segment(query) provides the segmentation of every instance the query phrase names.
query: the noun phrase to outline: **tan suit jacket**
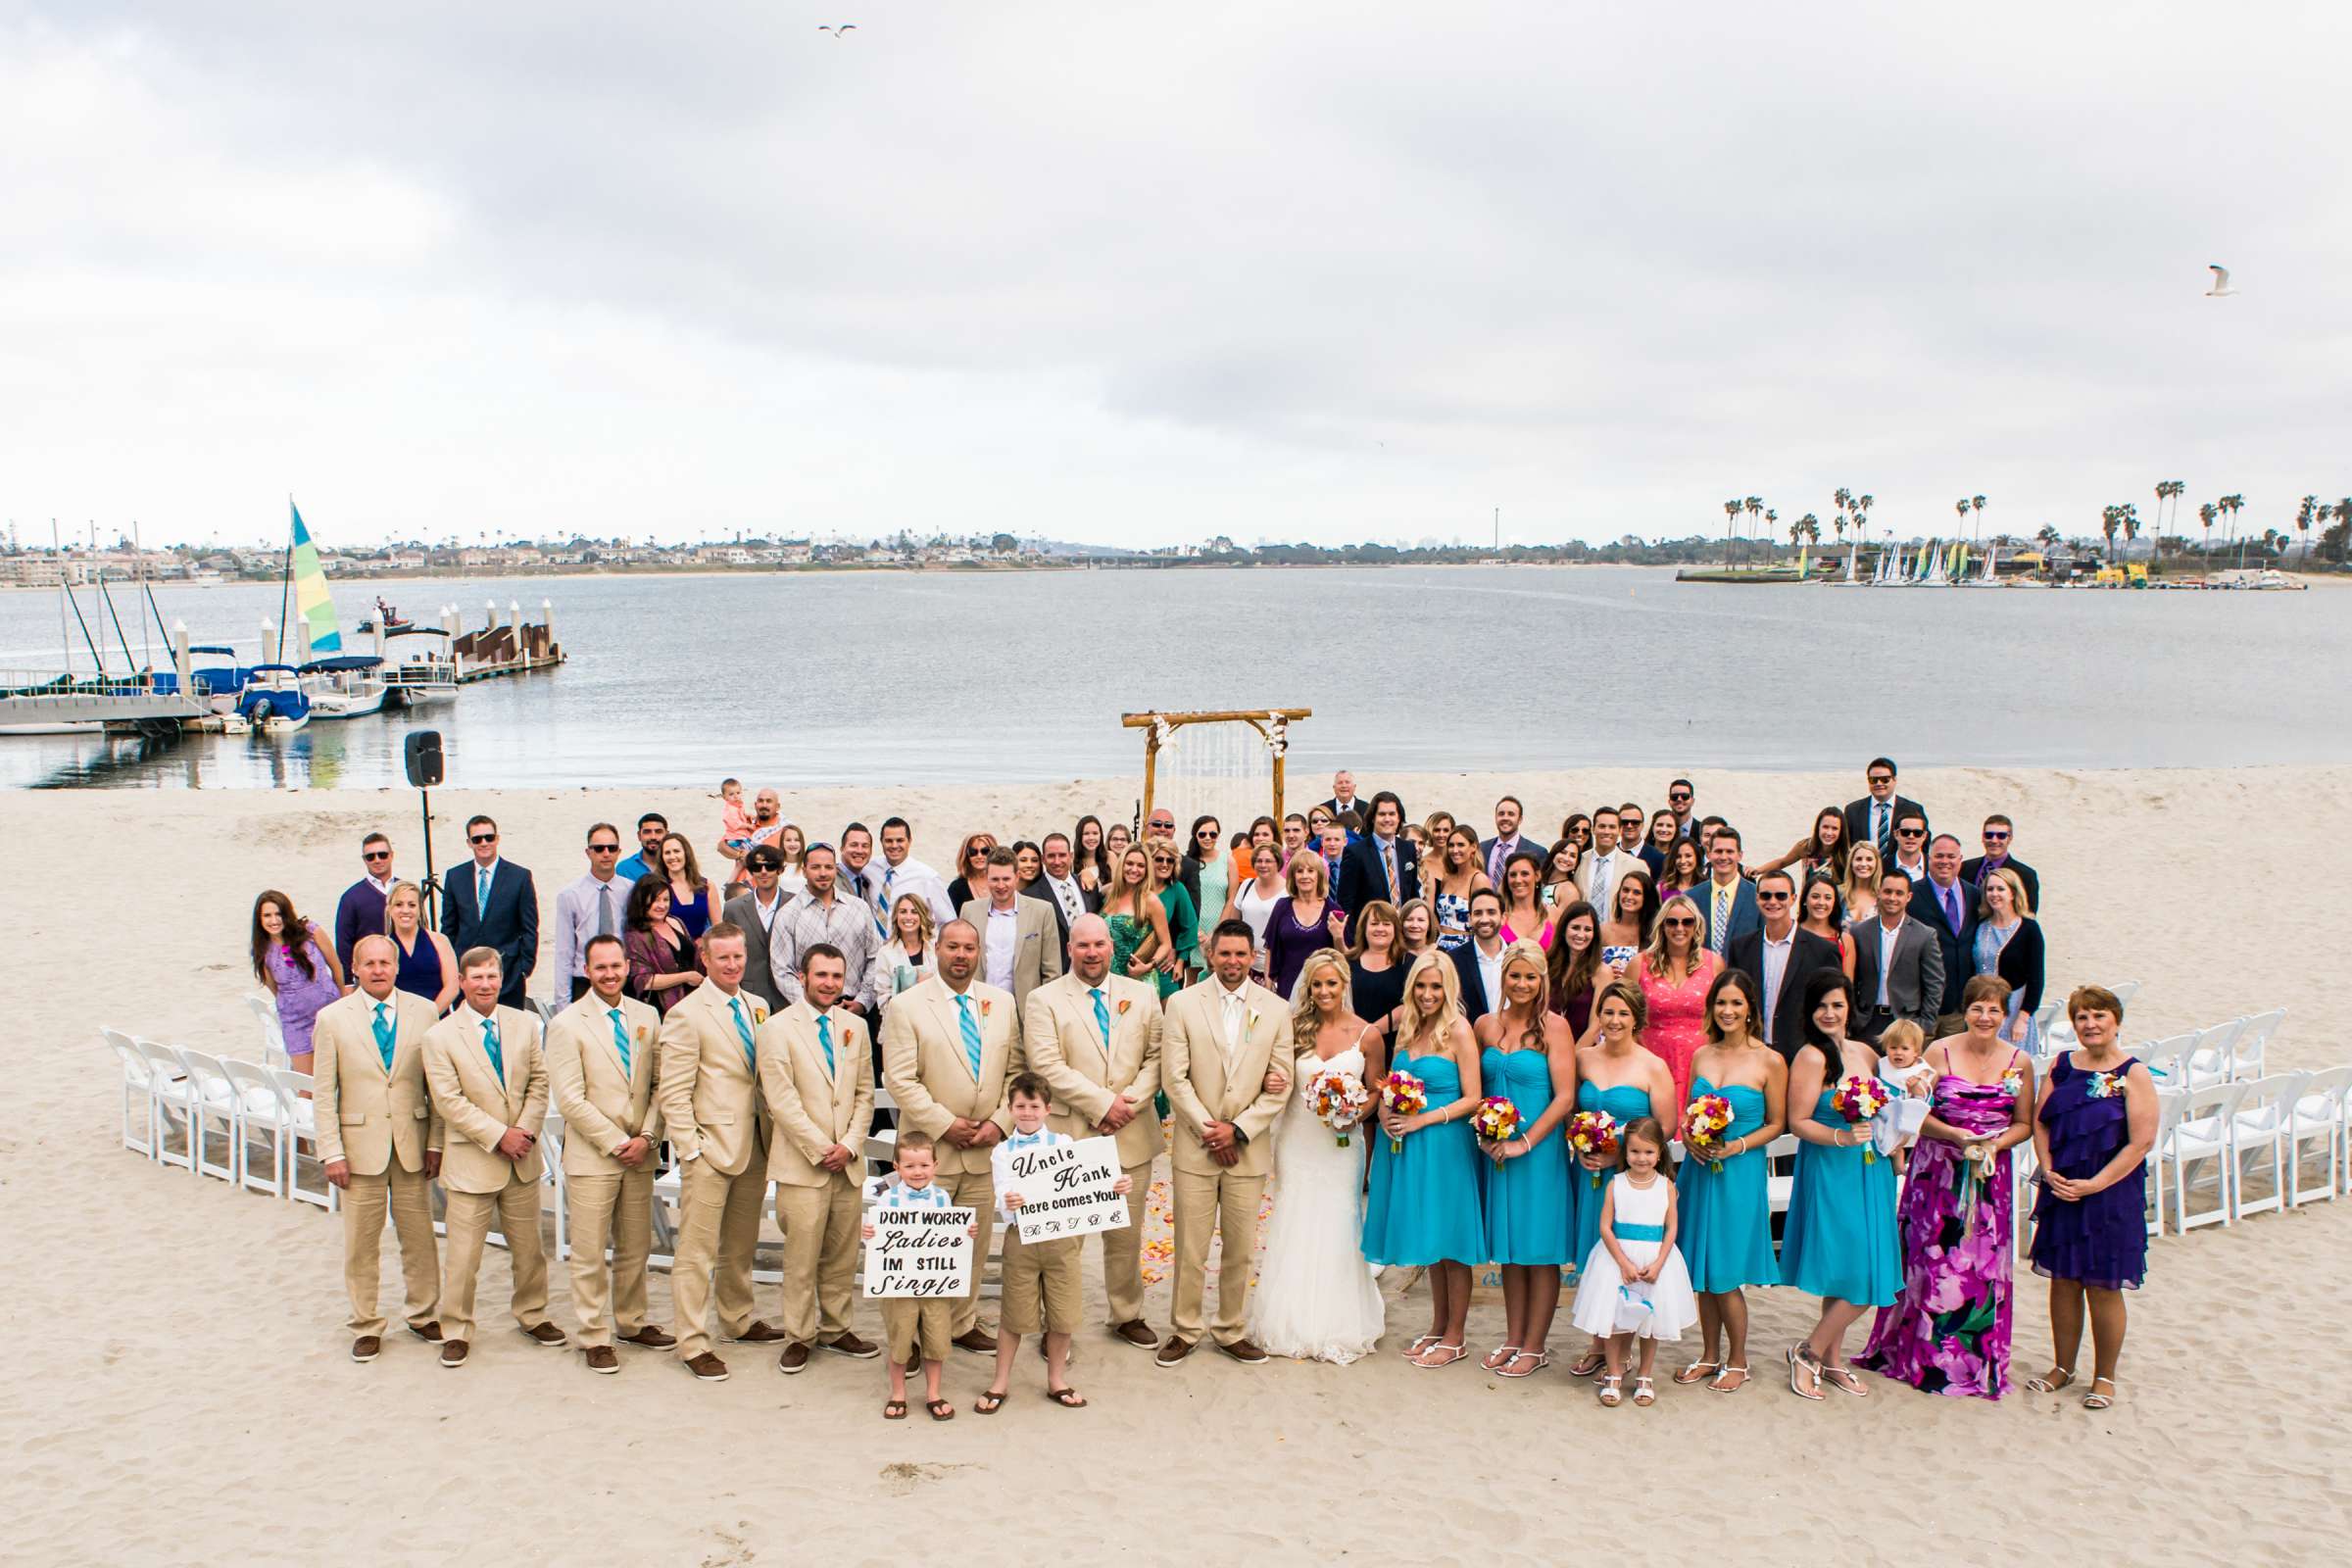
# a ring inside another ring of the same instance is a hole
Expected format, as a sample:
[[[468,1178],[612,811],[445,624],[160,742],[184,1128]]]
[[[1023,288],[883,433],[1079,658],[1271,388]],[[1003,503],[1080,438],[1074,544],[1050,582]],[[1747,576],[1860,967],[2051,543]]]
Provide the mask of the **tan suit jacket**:
[[[1162,1013],[1154,985],[1125,976],[1106,973],[1102,988],[1111,1025],[1107,1049],[1096,1017],[1089,987],[1074,971],[1048,982],[1032,993],[1025,1007],[1022,1052],[1028,1069],[1046,1079],[1055,1103],[1051,1125],[1073,1138],[1089,1138],[1120,1095],[1131,1101],[1137,1114],[1116,1135],[1120,1164],[1127,1168],[1151,1162],[1162,1151],[1163,1139],[1153,1098],[1160,1088]]]
[[[1162,1079],[1174,1112],[1177,1129],[1171,1157],[1175,1169],[1200,1174],[1267,1175],[1273,1167],[1271,1127],[1288,1097],[1262,1088],[1269,1063],[1279,1054],[1287,1071],[1296,1071],[1288,1047],[1291,1024],[1290,1006],[1276,994],[1252,981],[1244,983],[1245,1022],[1242,1041],[1229,1069],[1224,1050],[1219,984],[1213,976],[1177,993],[1166,1005],[1162,1034]],[[1233,1167],[1217,1165],[1201,1140],[1201,1130],[1210,1121],[1233,1122],[1249,1140]]]
[[[482,1046],[479,1016],[463,1001],[452,1013],[435,1024],[423,1041],[423,1067],[435,1107],[447,1126],[441,1181],[449,1192],[496,1195],[513,1182],[536,1183],[543,1170],[536,1147],[518,1160],[509,1160],[496,1147],[510,1125],[538,1138],[548,1104],[549,1090],[537,1015],[501,1004],[494,1009],[504,1073],[496,1071]]]
[[[1626,849],[1622,845],[1614,854],[1612,861],[1613,872],[1608,891],[1611,895],[1627,874],[1638,869],[1648,875],[1647,867],[1636,851]],[[1595,873],[1595,857],[1589,854],[1580,860],[1574,881],[1580,898],[1598,905],[1600,901],[1593,899],[1593,881]],[[1611,917],[1612,911],[1602,908],[1603,918]]]
[[[662,1114],[656,1097],[660,1017],[649,1004],[624,996],[619,1003],[630,1044],[630,1061],[625,1071],[612,1040],[610,1010],[592,990],[564,1009],[548,1026],[546,1036],[547,1066],[553,1100],[566,1126],[563,1163],[565,1175],[620,1175],[628,1170],[613,1154],[638,1135],[658,1145],[662,1136]]]
[[[778,1183],[796,1187],[821,1187],[843,1175],[858,1182],[874,1108],[870,1038],[864,1021],[837,1005],[830,1011],[834,1065],[829,1072],[817,1035],[818,1012],[804,998],[770,1017],[759,1034],[760,1083],[772,1129],[766,1174]],[[854,1157],[844,1173],[826,1171],[817,1161],[835,1144],[849,1148]]]
[[[667,1137],[681,1162],[704,1157],[720,1174],[736,1177],[764,1156],[766,1128],[756,1072],[743,1048],[727,995],[708,979],[668,1012],[661,1024],[658,1097]],[[767,1006],[746,988],[737,992],[755,1033],[767,1021]]]
[[[963,1043],[955,995],[941,977],[933,975],[893,1000],[884,1013],[882,1046],[885,1081],[904,1120],[937,1140],[938,1170],[946,1175],[991,1170],[990,1149],[957,1149],[942,1137],[954,1119],[994,1121],[1005,1135],[1012,1129],[1004,1085],[1022,1069],[1014,1004],[1008,994],[975,979],[967,992],[978,1011],[983,1044],[980,1073],[974,1077]]]
[[[1016,1012],[1015,1027],[1020,1029],[1028,996],[1035,987],[1059,976],[1063,971],[1060,932],[1053,905],[1015,893],[1015,942],[1011,971],[1011,992]],[[987,898],[968,899],[958,913],[982,935],[982,962],[975,978],[986,980],[986,942],[990,906]]]
[[[313,1090],[318,1157],[322,1163],[345,1159],[354,1173],[368,1176],[383,1174],[396,1154],[402,1170],[422,1172],[424,1152],[442,1151],[445,1127],[433,1107],[422,1070],[422,1041],[437,1019],[431,1004],[397,989],[390,997],[396,1033],[393,1065],[387,1074],[375,1043],[372,1024],[375,1000],[357,990],[320,1009],[314,1027]]]

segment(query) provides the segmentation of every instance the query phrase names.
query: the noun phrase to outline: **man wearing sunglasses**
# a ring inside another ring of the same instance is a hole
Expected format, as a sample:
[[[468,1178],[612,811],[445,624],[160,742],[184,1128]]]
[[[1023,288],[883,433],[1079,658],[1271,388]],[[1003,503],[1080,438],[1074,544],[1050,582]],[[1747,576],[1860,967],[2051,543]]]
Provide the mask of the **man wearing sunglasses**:
[[[2033,867],[2014,857],[2014,825],[2008,815],[1996,813],[1985,818],[1982,829],[1983,855],[1966,860],[1961,872],[1962,879],[1981,892],[1984,879],[1994,871],[2005,868],[2016,873],[2024,883],[2029,903],[2037,917],[2042,907],[2037,874]]]
[[[1915,888],[1926,881],[1928,876],[1927,852],[1929,841],[1929,825],[1925,815],[1914,808],[1897,813],[1891,839],[1892,848],[1883,857],[1886,869],[1901,869],[1910,877]]]
[[[1869,841],[1879,849],[1883,864],[1894,854],[1894,830],[1903,814],[1917,814],[1925,826],[1928,814],[1918,803],[1896,793],[1897,773],[1895,763],[1886,757],[1876,758],[1866,767],[1867,796],[1849,803],[1843,809],[1847,845]]]
[[[1729,966],[1742,970],[1756,983],[1762,1002],[1761,1031],[1766,1044],[1789,1058],[1803,1043],[1803,998],[1813,973],[1842,967],[1839,946],[1797,926],[1796,884],[1788,871],[1765,872],[1754,884],[1754,897],[1761,913],[1761,926],[1731,939]]]
[[[383,934],[386,929],[385,906],[393,881],[393,849],[387,837],[380,833],[369,833],[361,846],[365,875],[345,891],[338,905],[334,924],[334,946],[345,974],[351,974],[355,945],[363,936]]]
[[[1694,786],[1687,778],[1678,778],[1671,781],[1668,788],[1668,806],[1675,818],[1676,837],[1692,837],[1697,830],[1698,821],[1693,812],[1694,801]]]
[[[498,826],[491,817],[476,814],[465,824],[473,859],[450,870],[444,878],[442,929],[455,951],[464,954],[474,948],[490,948],[499,955],[503,979],[496,1000],[500,1005],[517,1008],[524,1006],[525,985],[536,960],[539,915],[534,882],[528,869],[500,858]]]
[[[601,821],[589,829],[586,842],[587,873],[560,892],[557,901],[556,983],[559,997],[568,991],[568,1001],[577,1002],[591,989],[585,966],[586,945],[597,936],[622,937],[631,885],[615,874],[622,843],[616,825]]]

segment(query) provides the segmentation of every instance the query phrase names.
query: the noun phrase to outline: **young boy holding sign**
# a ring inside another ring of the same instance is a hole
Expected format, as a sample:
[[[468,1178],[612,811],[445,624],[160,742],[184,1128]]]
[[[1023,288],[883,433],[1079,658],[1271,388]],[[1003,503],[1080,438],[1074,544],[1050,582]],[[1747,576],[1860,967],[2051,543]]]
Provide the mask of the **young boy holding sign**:
[[[936,1422],[953,1419],[955,1406],[941,1397],[941,1373],[951,1338],[955,1301],[945,1296],[886,1298],[880,1303],[889,1359],[890,1396],[883,1412],[885,1419],[903,1420],[907,1412],[906,1377],[907,1363],[919,1345],[923,1359],[926,1410]],[[873,1206],[884,1209],[955,1208],[946,1190],[935,1185],[936,1155],[932,1139],[917,1129],[901,1128],[896,1146],[896,1179],[883,1188]],[[871,1243],[876,1231],[870,1218],[861,1225],[862,1238]]]
[[[1073,1144],[1072,1138],[1045,1126],[1052,1107],[1050,1090],[1040,1075],[1023,1072],[1007,1085],[1007,1102],[1015,1131],[992,1152],[994,1185],[1000,1214],[1005,1221],[1001,1260],[1002,1294],[995,1378],[973,1407],[978,1414],[994,1415],[1007,1398],[1010,1372],[1023,1335],[1043,1333],[1047,1368],[1047,1397],[1064,1408],[1084,1408],[1088,1402],[1065,1381],[1070,1339],[1082,1313],[1081,1235],[1024,1243],[1016,1219],[1024,1203],[1023,1175],[1034,1168],[1038,1154]],[[1112,1189],[1122,1199],[1130,1189],[1130,1178],[1121,1172]]]

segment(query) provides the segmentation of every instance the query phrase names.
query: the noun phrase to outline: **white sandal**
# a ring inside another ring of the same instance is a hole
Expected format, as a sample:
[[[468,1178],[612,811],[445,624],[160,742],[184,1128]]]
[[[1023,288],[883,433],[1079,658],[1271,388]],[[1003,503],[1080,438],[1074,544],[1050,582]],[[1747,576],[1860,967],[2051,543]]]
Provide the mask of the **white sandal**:
[[[1622,1375],[1607,1374],[1602,1376],[1599,1386],[1597,1396],[1599,1403],[1605,1407],[1615,1408],[1621,1401],[1622,1396],[1620,1390],[1622,1382]]]
[[[2091,1392],[2084,1394],[2082,1403],[2085,1410],[2101,1411],[2113,1407],[2117,1390],[2116,1379],[2094,1377],[2091,1384]],[[2110,1392],[2104,1395],[2095,1392],[2101,1383],[2107,1384]]]
[[[2027,1380],[2025,1387],[2030,1392],[2037,1394],[2054,1394],[2071,1385],[2075,1379],[2075,1369],[2054,1366],[2053,1370],[2057,1375],[2054,1380],[2046,1376],[2037,1376]]]
[[[1647,1407],[1655,1402],[1655,1395],[1652,1378],[1645,1376],[1636,1377],[1632,1402],[1639,1407]]]

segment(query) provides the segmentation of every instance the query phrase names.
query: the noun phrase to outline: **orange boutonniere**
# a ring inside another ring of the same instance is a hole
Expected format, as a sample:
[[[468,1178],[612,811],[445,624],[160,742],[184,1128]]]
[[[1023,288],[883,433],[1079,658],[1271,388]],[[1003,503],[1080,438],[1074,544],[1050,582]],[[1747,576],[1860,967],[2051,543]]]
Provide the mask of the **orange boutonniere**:
[[[990,999],[984,998],[980,1002],[980,1012],[984,1018],[988,1016],[994,1004]]]
[[[766,1009],[756,1003],[753,1009],[753,1016],[755,1024],[762,1024],[767,1020],[768,1014]]]
[[[1118,1015],[1125,1015],[1129,1010],[1132,1004],[1132,999],[1120,999],[1117,1004],[1115,1009]]]
[[[650,1042],[652,1031],[644,1026],[639,1026],[635,1032],[635,1039],[637,1044],[644,1045]]]

